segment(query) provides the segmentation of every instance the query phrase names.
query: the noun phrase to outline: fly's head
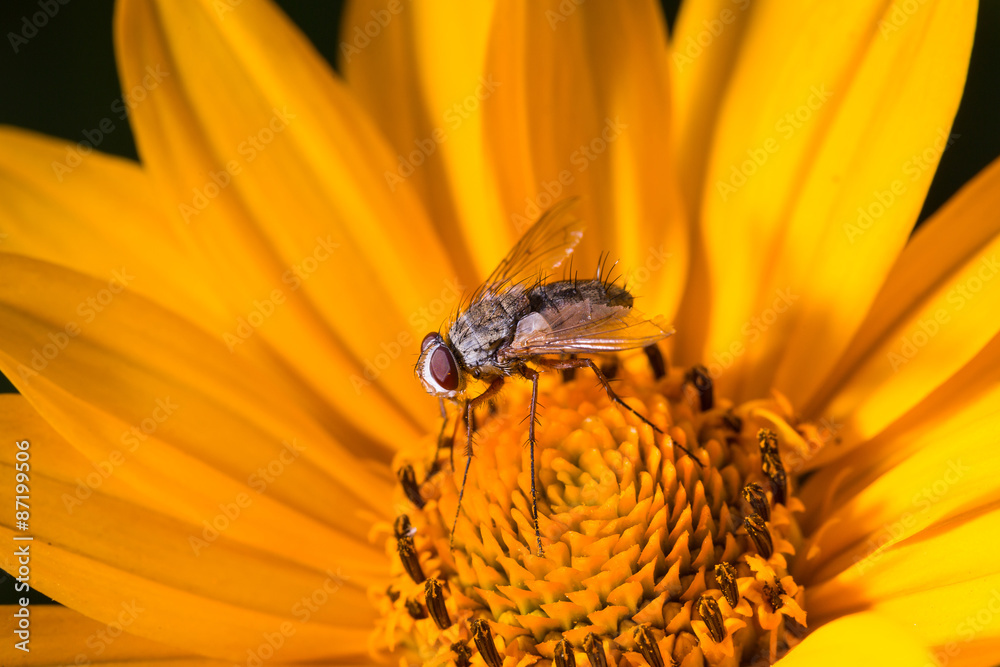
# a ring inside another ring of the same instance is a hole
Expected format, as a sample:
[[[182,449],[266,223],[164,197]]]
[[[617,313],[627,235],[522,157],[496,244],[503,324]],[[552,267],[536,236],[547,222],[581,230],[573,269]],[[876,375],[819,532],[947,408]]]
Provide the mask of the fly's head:
[[[464,391],[465,379],[461,371],[454,351],[436,331],[426,335],[421,344],[421,352],[414,370],[427,392],[435,396],[443,398],[453,398],[460,394]]]

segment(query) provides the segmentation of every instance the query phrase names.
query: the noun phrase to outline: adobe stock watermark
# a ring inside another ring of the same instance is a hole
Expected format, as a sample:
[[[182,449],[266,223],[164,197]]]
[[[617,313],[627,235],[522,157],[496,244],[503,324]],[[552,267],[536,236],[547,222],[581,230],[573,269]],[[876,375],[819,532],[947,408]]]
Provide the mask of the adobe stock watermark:
[[[480,78],[475,90],[443,113],[443,122],[447,128],[440,126],[435,127],[428,136],[412,140],[415,148],[404,154],[397,154],[397,166],[394,171],[384,170],[384,177],[391,192],[395,192],[396,188],[417,171],[437,150],[439,146],[448,140],[450,132],[455,132],[474,113],[479,109],[480,105],[492,96],[501,83],[494,80],[492,74]]]
[[[111,103],[110,110],[114,115],[101,119],[94,128],[81,131],[84,139],[72,146],[67,146],[64,159],[60,161],[52,161],[51,166],[56,178],[60,182],[82,164],[85,157],[94,151],[104,140],[109,135],[117,129],[116,121],[127,121],[129,112],[145,101],[151,92],[155,90],[170,73],[159,63],[155,66],[147,66],[143,77],[140,82]]]
[[[555,11],[547,8],[544,14],[552,30],[556,30],[560,24],[568,20],[571,15],[575,13],[578,7],[583,4],[586,0],[561,0]]]
[[[262,641],[256,646],[247,649],[247,657],[243,664],[247,667],[260,667],[269,660],[285,645],[286,641],[295,635],[299,627],[310,621],[313,615],[332,600],[350,578],[342,573],[339,565],[334,573],[328,569],[323,573],[327,576],[322,583],[311,592],[294,603],[290,612],[299,625],[289,621],[282,622],[275,631],[262,633],[261,637]]]
[[[288,295],[283,289],[275,287],[265,298],[252,300],[252,309],[244,316],[237,317],[235,329],[223,333],[223,340],[230,352],[235,352],[236,347],[252,337],[259,328],[286,302]],[[335,250],[341,247],[341,244],[332,240],[332,234],[325,237],[316,237],[317,242],[310,253],[287,269],[282,275],[282,282],[288,286],[289,293],[294,293],[318,271],[320,267],[332,257]]]
[[[723,203],[740,189],[766,164],[773,155],[780,151],[783,141],[787,141],[810,122],[818,110],[829,100],[833,93],[823,84],[811,86],[809,93],[801,104],[793,110],[786,113],[774,124],[775,135],[767,137],[757,146],[746,149],[747,158],[738,164],[731,164],[727,180],[717,179],[716,189]]]
[[[970,643],[984,632],[991,628],[1000,612],[1000,589],[995,588],[989,591],[988,596],[982,606],[972,614],[967,615],[955,628],[955,634],[960,638],[961,642],[951,642],[931,651],[936,663],[926,663],[925,667],[944,667],[962,652],[963,646]]]
[[[68,346],[83,330],[83,326],[75,320],[70,320],[61,329],[48,334],[49,342],[31,349],[30,367],[19,362],[17,372],[21,379],[26,382],[42,373]],[[76,307],[76,312],[82,319],[84,324],[91,323],[110,306],[116,295],[122,292],[135,278],[124,266],[120,269],[111,272],[112,277],[107,283],[107,287],[99,290],[94,294],[83,299]]]
[[[68,4],[70,0],[38,0],[37,5],[40,10],[31,14],[22,16],[18,32],[9,31],[6,35],[15,55],[19,53],[20,49],[39,33],[39,30],[48,25],[49,21],[57,15],[62,7]]]
[[[363,389],[371,385],[388,368],[403,355],[415,361],[414,353],[419,352],[416,347],[423,336],[429,331],[436,330],[441,324],[441,320],[458,302],[464,290],[464,286],[456,280],[444,280],[444,287],[436,298],[410,313],[407,320],[411,328],[399,332],[394,339],[379,344],[380,351],[370,358],[365,360],[362,365],[362,374],[353,373],[349,379],[356,394],[360,395]]]
[[[742,339],[734,341],[725,349],[713,353],[711,362],[707,364],[708,373],[713,379],[717,379],[732,366],[739,357],[746,353],[748,346],[754,343],[762,337],[779,318],[783,314],[787,312],[799,299],[801,295],[793,293],[790,287],[776,290],[775,297],[770,306],[765,308],[757,315],[745,321],[740,330]]]
[[[982,257],[974,274],[965,279],[951,289],[946,296],[949,308],[940,308],[927,318],[921,318],[910,332],[900,337],[898,342],[886,355],[891,368],[895,372],[908,363],[951,321],[952,314],[965,308],[1000,271],[1000,264],[995,253],[987,257]]]
[[[702,20],[701,30],[694,34],[689,34],[681,43],[674,46],[672,59],[678,71],[682,71],[700,57],[731,24],[735,23],[739,13],[745,11],[751,4],[751,0],[730,0],[732,6],[722,8],[716,17]]]
[[[218,504],[219,512],[210,518],[202,521],[203,528],[200,535],[189,535],[187,540],[196,557],[219,538],[221,534],[240,518],[245,510],[253,504],[254,496],[241,491],[230,500]],[[269,486],[275,482],[285,472],[288,467],[294,464],[306,449],[294,439],[282,441],[282,448],[275,457],[260,467],[248,477],[247,484],[258,496],[264,494]]]
[[[351,35],[351,42],[341,41],[339,47],[345,64],[351,62],[352,58],[358,55],[381,35],[383,29],[389,25],[395,15],[400,14],[404,8],[401,0],[389,0],[384,9],[374,9],[370,10],[371,19],[362,26],[355,25]]]
[[[959,460],[947,461],[947,468],[940,478],[918,490],[911,498],[910,503],[915,512],[904,512],[896,520],[883,524],[883,528],[867,540],[867,550],[865,556],[855,556],[853,566],[859,574],[863,574],[885,555],[885,546],[896,542],[919,524],[919,515],[926,514],[935,505],[945,498],[950,491],[971,469]]]
[[[863,235],[907,192],[908,186],[903,177],[892,180],[887,189],[881,190],[877,189],[872,191],[872,198],[869,203],[858,207],[856,221],[844,223],[843,228],[849,242],[853,244],[859,237]],[[957,134],[949,134],[947,130],[939,128],[932,143],[921,151],[910,156],[901,166],[902,176],[907,177],[910,182],[915,182],[926,172],[935,168],[944,151],[961,136]]]
[[[93,659],[98,658],[124,633],[126,628],[132,625],[139,616],[146,611],[145,607],[140,607],[134,598],[129,603],[122,602],[121,609],[114,620],[107,623],[105,627],[97,630],[89,635],[83,643],[92,652],[88,653],[81,652],[76,655],[73,664],[78,667],[90,665]]]
[[[535,196],[525,197],[525,206],[521,213],[513,212],[510,217],[516,232],[520,234],[529,227],[560,198],[565,189],[573,184],[576,178],[574,171],[578,174],[586,172],[593,162],[597,160],[622,136],[629,126],[617,116],[613,119],[606,117],[601,130],[589,140],[580,144],[568,157],[570,167],[559,171],[552,180],[543,180]]]
[[[63,492],[61,499],[68,514],[72,514],[76,507],[80,506],[94,494],[128,459],[128,454],[132,454],[168,420],[180,406],[168,396],[155,399],[155,406],[146,418],[122,433],[120,437],[122,448],[112,450],[107,457],[96,463],[90,461],[94,471],[81,478],[77,477],[73,495]]]
[[[899,32],[904,25],[923,7],[927,4],[928,0],[896,0],[893,4],[891,10],[887,13],[886,18],[880,20],[878,24],[878,28],[881,35],[884,40],[888,40],[892,34]]]
[[[217,196],[233,182],[234,178],[242,173],[244,167],[255,161],[268,147],[288,126],[298,115],[291,113],[285,105],[281,110],[272,107],[272,115],[266,124],[237,145],[236,153],[239,157],[227,161],[223,169],[208,172],[208,177],[202,185],[192,189],[192,199],[188,202],[179,202],[178,207],[179,214],[185,223],[190,223],[191,219],[201,214]]]

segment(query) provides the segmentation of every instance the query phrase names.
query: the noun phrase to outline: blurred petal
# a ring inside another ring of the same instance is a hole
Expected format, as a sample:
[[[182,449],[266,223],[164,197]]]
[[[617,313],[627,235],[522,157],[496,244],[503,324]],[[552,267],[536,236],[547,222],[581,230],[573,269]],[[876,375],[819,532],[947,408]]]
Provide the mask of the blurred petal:
[[[515,3],[496,15],[486,70],[500,85],[485,105],[485,131],[492,161],[496,167],[505,210],[519,231],[553,200],[573,194],[582,195],[581,216],[589,227],[573,266],[583,276],[590,275],[599,252],[607,252],[620,261],[629,288],[642,297],[640,308],[672,318],[676,312],[687,271],[687,231],[679,198],[668,138],[670,121],[669,72],[665,22],[658,4],[650,1],[613,4]],[[497,259],[504,249],[494,248]]]
[[[187,651],[141,638],[121,629],[129,627],[116,620],[111,625],[96,621],[68,608],[54,605],[37,605],[30,607],[31,623],[30,652],[20,655],[18,664],[28,667],[55,667],[61,665],[81,665],[97,663],[103,665],[128,665],[151,664],[166,667],[224,667],[227,663],[197,656]],[[15,620],[11,607],[1,607],[6,636],[12,636]],[[130,623],[131,619],[126,615],[125,619]]]
[[[163,203],[176,216],[175,223],[215,267],[221,288],[243,320],[257,323],[248,334],[264,337],[354,428],[389,448],[400,438],[418,434],[433,421],[435,412],[418,409],[423,393],[402,353],[438,322],[419,327],[422,312],[439,303],[443,292],[456,304],[459,290],[445,280],[456,275],[415,193],[403,184],[390,196],[383,172],[396,164],[387,145],[347,91],[289,20],[268,2],[246,3],[234,8],[205,0],[197,5],[124,0],[116,13],[116,35],[122,79],[126,88],[142,85],[158,67],[167,72],[131,114],[139,151]],[[360,313],[379,313],[359,326]]]
[[[23,396],[60,435],[94,464],[76,474],[82,478],[102,468],[111,469],[133,492],[127,499],[194,525],[211,520],[240,494],[252,494],[255,507],[228,531],[233,540],[317,568],[324,564],[330,545],[337,544],[353,566],[373,576],[385,566],[380,552],[368,545],[365,536],[374,518],[392,510],[379,501],[388,493],[390,476],[382,459],[358,445],[341,423],[318,424],[306,410],[309,398],[281,376],[264,375],[239,356],[226,354],[221,343],[126,289],[90,320],[76,316],[76,305],[104,289],[105,283],[34,260],[5,254],[0,271],[0,370],[14,382]],[[54,495],[50,501],[72,514],[87,490],[73,491],[68,500]],[[68,579],[76,587],[87,588],[85,579]],[[340,443],[332,438],[338,432],[346,437]]]
[[[398,154],[388,172],[409,182],[434,214],[432,221],[462,281],[471,286],[492,270],[496,257],[492,250],[510,246],[485,150],[483,131],[483,105],[476,96],[484,76],[488,36],[493,10],[493,2],[460,3],[451,1],[386,3],[382,0],[349,1],[341,27],[341,66],[350,89]]]
[[[288,661],[324,657],[365,655],[373,613],[363,588],[340,563],[333,543],[328,546],[327,567],[314,570],[236,544],[224,534],[196,553],[189,544],[192,535],[200,535],[199,528],[107,497],[98,490],[70,515],[63,509],[60,497],[73,491],[72,486],[54,481],[44,475],[44,447],[35,446],[32,453],[41,461],[32,473],[31,568],[32,584],[63,604],[105,624],[116,622],[127,625],[129,633],[189,652],[232,660],[246,660],[247,651],[269,643],[280,646],[281,656]],[[13,448],[4,448],[4,476],[13,476]],[[8,571],[17,568],[12,549],[0,556],[0,565]],[[0,521],[0,536],[10,544],[15,533],[6,518]],[[0,492],[13,507],[13,492]],[[250,516],[257,507],[248,504],[242,511]],[[243,515],[233,517],[234,526]]]
[[[962,91],[975,22],[975,3],[927,3],[889,34],[884,26],[894,26],[891,7],[856,4],[835,7],[825,3],[789,4],[773,2],[756,7],[720,117],[704,194],[703,213],[712,282],[718,289],[705,359],[715,362],[721,390],[739,397],[762,394],[774,384],[794,401],[822,380],[848,343],[912,228],[933,174],[933,167],[913,174],[906,168],[911,157],[935,146],[947,134]],[[856,234],[844,226],[856,223],[858,206],[867,207],[883,189],[893,196],[876,223]],[[929,164],[936,165],[942,145]],[[776,379],[768,370],[779,367]]]
[[[16,129],[0,127],[0,195],[5,205],[0,210],[0,224],[4,251],[29,256],[64,266],[106,281],[117,271],[126,270],[137,278],[128,283],[129,288],[209,328],[225,326],[226,304],[206,284],[207,274],[186,254],[156,202],[150,180],[136,163],[93,151],[81,156],[77,145]]]
[[[743,41],[755,9],[760,4],[744,0],[689,0],[681,4],[670,45],[671,76],[673,87],[674,113],[671,117],[678,176],[690,215],[696,217],[700,212],[706,167],[720,108],[744,46]]]

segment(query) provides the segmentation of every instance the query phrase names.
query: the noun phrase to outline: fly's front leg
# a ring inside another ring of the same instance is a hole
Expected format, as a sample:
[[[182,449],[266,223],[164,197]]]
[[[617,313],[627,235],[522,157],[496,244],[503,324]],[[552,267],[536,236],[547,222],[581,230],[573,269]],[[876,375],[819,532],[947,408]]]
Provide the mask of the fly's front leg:
[[[539,557],[544,555],[541,539],[538,518],[534,449],[536,441],[535,435],[538,387],[539,372],[522,365],[520,369],[521,375],[532,381],[532,392],[529,419],[529,433],[528,437],[529,449],[531,484],[532,516]]]
[[[461,484],[456,512],[451,532],[450,547],[454,548],[454,535],[461,509],[462,500],[473,453],[472,442],[474,431],[474,409],[497,394],[503,385],[503,376],[494,380],[483,393],[471,400],[465,402],[463,415],[466,421],[467,432],[466,455],[467,459]]]
[[[437,442],[437,447],[435,452],[434,459],[428,471],[427,478],[431,477],[440,471],[440,452],[444,448],[446,443],[450,453],[451,470],[454,471],[454,443],[457,433],[458,425],[462,420],[461,416],[457,417],[450,437],[446,437],[445,432],[446,432],[449,420],[444,400],[442,397],[439,402],[442,423]]]
[[[597,365],[589,358],[568,360],[544,360],[544,365],[550,368],[559,369],[570,367],[588,367],[594,372],[610,399],[631,412],[657,432],[662,434],[664,432],[643,415],[630,406],[614,392],[608,380]],[[700,467],[704,467],[700,460],[690,451],[675,441],[673,441],[673,445],[684,452]]]

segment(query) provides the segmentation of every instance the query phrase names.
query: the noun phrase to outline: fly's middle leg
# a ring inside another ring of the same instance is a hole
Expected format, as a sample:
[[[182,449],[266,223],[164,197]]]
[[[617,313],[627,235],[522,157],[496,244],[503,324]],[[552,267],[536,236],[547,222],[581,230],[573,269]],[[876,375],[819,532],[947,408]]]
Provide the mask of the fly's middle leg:
[[[534,450],[536,441],[535,436],[538,388],[539,372],[522,365],[520,371],[521,375],[532,381],[532,392],[529,419],[529,433],[528,437],[531,481],[532,516],[539,557],[543,556],[544,552],[541,541],[538,517]]]

